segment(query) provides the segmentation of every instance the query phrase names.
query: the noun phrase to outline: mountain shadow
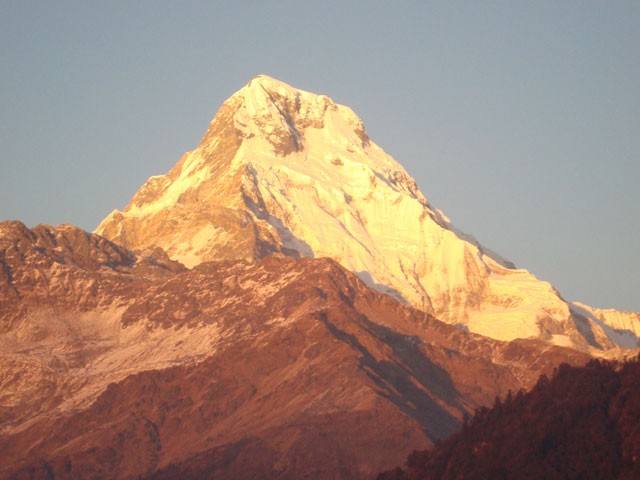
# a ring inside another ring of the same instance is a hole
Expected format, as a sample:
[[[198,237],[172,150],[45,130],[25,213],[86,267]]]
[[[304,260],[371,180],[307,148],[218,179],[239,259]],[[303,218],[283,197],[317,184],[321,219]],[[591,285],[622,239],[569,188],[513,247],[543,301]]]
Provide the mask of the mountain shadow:
[[[459,429],[460,423],[450,410],[458,410],[462,415],[463,407],[458,401],[459,395],[448,373],[428,359],[419,347],[421,341],[418,337],[401,335],[388,328],[374,323],[363,316],[362,320],[368,331],[390,348],[393,353],[388,359],[377,359],[368,348],[364,346],[356,336],[346,332],[331,322],[329,315],[323,311],[320,319],[335,337],[360,353],[360,366],[377,387],[377,393],[391,402],[421,425],[426,435],[433,440],[450,435]],[[450,408],[445,408],[443,402]]]

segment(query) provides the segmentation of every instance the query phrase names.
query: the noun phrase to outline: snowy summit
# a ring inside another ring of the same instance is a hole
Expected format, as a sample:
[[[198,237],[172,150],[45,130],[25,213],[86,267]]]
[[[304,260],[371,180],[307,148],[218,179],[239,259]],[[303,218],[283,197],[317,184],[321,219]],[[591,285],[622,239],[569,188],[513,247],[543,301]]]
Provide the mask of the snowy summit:
[[[581,349],[608,349],[616,346],[637,347],[640,321],[637,315],[615,312],[627,318],[624,333],[607,324],[610,316],[568,304],[552,286],[485,249],[474,238],[455,229],[444,214],[432,207],[402,166],[369,139],[361,121],[350,108],[334,103],[330,98],[300,90],[261,74],[224,102],[197,148],[185,154],[168,174],[149,178],[123,211],[114,211],[97,227],[96,232],[127,247],[140,250],[155,246],[162,247],[170,257],[191,267],[204,261],[241,258],[251,261],[276,252],[291,256],[331,257],[372,286],[448,322],[477,333],[501,340],[536,337],[555,343]]]

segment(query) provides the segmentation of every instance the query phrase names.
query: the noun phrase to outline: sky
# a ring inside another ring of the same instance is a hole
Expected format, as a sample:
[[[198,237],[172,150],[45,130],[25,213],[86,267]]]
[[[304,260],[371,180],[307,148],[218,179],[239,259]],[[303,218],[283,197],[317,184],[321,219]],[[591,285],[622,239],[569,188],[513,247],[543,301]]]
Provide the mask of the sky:
[[[479,1],[355,1],[201,2],[145,1],[50,2],[0,0],[0,220],[19,219],[28,225],[72,223],[90,231],[113,209],[121,209],[149,176],[166,173],[185,151],[195,148],[222,102],[257,74],[267,74],[303,90],[325,95],[354,109],[364,123],[369,136],[407,169],[428,199],[460,229],[475,236],[483,244],[556,286],[566,300],[578,300],[596,307],[640,311],[640,2]]]

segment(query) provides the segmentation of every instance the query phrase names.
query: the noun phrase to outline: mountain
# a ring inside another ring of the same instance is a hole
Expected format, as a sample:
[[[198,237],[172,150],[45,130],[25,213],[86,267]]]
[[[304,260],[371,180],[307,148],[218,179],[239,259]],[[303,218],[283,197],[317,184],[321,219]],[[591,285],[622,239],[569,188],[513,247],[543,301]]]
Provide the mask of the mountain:
[[[481,409],[471,421],[466,423],[461,432],[440,443],[431,451],[415,452],[409,457],[405,469],[398,468],[379,475],[378,480],[469,479],[525,479],[536,478],[555,479],[578,478],[587,480],[640,478],[640,399],[637,394],[640,389],[640,364],[637,359],[624,365],[603,363],[595,359],[583,367],[561,366],[551,380],[543,376],[533,390],[526,394],[511,395],[495,404],[492,409]]]
[[[375,288],[447,322],[494,339],[540,338],[550,343],[584,350],[601,351],[617,347],[638,348],[640,324],[637,314],[592,309],[565,301],[555,288],[482,246],[472,237],[457,230],[440,210],[433,208],[403,167],[368,138],[361,120],[347,107],[338,105],[325,96],[302,91],[267,76],[258,76],[223,103],[196,150],[186,153],[168,174],[149,178],[123,211],[113,211],[98,227],[95,232],[133,250],[161,246],[171,258],[191,267],[208,260],[256,260],[277,252],[293,257],[332,258]]]
[[[348,108],[260,75],[223,104],[197,149],[186,154],[168,174],[150,178],[122,212],[113,211],[92,234],[71,225],[28,227],[16,220],[0,224],[0,479],[157,478],[364,479],[400,463],[411,450],[426,448],[459,430],[464,416],[513,391],[531,388],[540,374],[549,374],[562,363],[584,365],[592,354],[614,357],[631,354],[616,347],[638,345],[638,315],[566,303],[552,286],[519,269],[453,227],[443,213],[432,207],[403,168],[369,139],[359,118]]]
[[[540,373],[550,374],[560,362],[585,363],[588,355],[533,339],[504,342],[466,332],[372,289],[332,259],[293,258],[278,253],[255,261],[236,259],[204,262],[189,270],[157,249],[135,252],[69,225],[28,227],[16,221],[0,224],[0,479],[123,478],[304,478],[361,479],[400,463],[412,449],[427,447],[457,430],[463,415],[492,402],[496,395],[531,387]]]

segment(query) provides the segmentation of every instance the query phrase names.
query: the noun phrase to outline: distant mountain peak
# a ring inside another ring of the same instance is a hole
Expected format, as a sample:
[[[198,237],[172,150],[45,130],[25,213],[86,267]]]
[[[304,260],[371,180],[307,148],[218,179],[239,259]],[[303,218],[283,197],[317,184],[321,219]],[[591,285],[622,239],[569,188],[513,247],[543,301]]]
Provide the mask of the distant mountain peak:
[[[304,93],[311,95],[309,92],[304,92],[284,82],[270,76],[262,74],[259,74],[254,77],[241,89],[234,94],[231,98],[237,97],[252,98],[259,98],[268,99],[274,96],[295,98]]]
[[[552,286],[486,249],[471,236],[458,231],[441,211],[434,209],[402,166],[367,137],[362,121],[349,107],[337,104],[327,97],[300,90],[269,76],[259,75],[223,103],[196,150],[186,153],[168,174],[149,178],[123,211],[114,211],[95,231],[134,250],[159,245],[173,258],[190,267],[207,260],[242,259],[252,261],[276,252],[296,257],[331,257],[374,287],[464,329],[502,340],[535,336],[568,347],[607,349],[618,343],[595,313],[576,314]],[[638,341],[634,332],[630,343]]]
[[[309,128],[319,129],[330,128],[333,135],[339,136],[358,144],[365,144],[368,140],[362,122],[350,108],[334,103],[329,97],[300,90],[266,75],[257,75],[245,86],[224,102],[223,109],[228,109],[231,113],[222,117],[221,121],[230,122],[228,116],[232,117],[233,125],[238,135],[244,138],[260,137],[269,141],[278,156],[284,156],[303,149],[305,131]],[[210,128],[216,128],[217,115]]]

